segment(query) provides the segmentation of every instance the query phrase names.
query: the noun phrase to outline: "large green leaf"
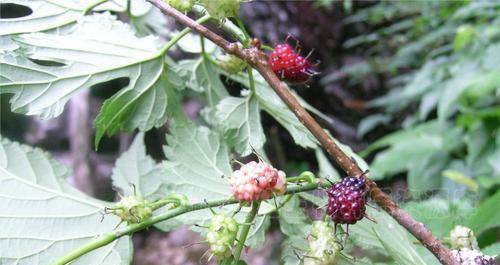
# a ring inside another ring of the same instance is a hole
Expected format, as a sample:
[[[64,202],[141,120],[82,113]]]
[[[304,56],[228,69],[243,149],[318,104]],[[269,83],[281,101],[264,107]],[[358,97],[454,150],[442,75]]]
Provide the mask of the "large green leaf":
[[[224,99],[217,105],[215,115],[217,120],[224,132],[226,140],[229,144],[234,147],[237,152],[243,155],[249,155],[252,151],[252,147],[258,150],[263,147],[265,141],[265,137],[261,123],[259,103],[257,99],[253,96],[250,95],[242,98],[232,97],[228,97]]]
[[[423,201],[419,201],[409,202],[401,206],[414,218],[425,224],[433,233],[433,234],[439,238],[447,237],[455,225],[464,224],[467,217],[473,210],[472,205],[467,200],[461,200],[456,202],[436,197]]]
[[[338,172],[333,166],[328,159],[322,150],[318,148],[318,149],[315,150],[315,154],[318,165],[319,171],[318,173],[318,177],[322,178],[326,178],[332,181],[337,181],[341,178]]]
[[[178,118],[173,125],[167,137],[167,145],[163,148],[168,161],[163,162],[164,176],[164,184],[168,186],[167,193],[173,192],[186,195],[192,203],[198,203],[206,200],[229,199],[232,195],[228,179],[232,171],[227,145],[217,135],[206,127],[198,127],[189,121]],[[209,210],[202,210],[185,214],[167,222],[158,223],[157,227],[164,230],[169,230],[181,224],[205,223],[213,216]],[[269,218],[264,216],[255,219],[255,225],[251,227],[248,239],[251,244],[256,246],[263,243],[265,233],[269,225]],[[234,217],[240,222],[244,222],[245,215],[251,208],[245,207]],[[215,209],[215,211],[229,212],[235,209],[235,204]],[[270,211],[264,202],[259,213],[263,214]]]
[[[399,264],[420,264],[425,265],[427,264],[417,250],[417,246],[412,242],[415,240],[410,234],[385,212],[368,208],[367,213],[378,223],[375,223],[365,218],[357,223],[356,225],[349,227],[349,233],[356,244],[364,248],[374,248],[380,251],[385,249],[386,254],[390,256]]]
[[[310,221],[306,215],[305,216],[304,210],[300,205],[300,200],[298,195],[293,195],[289,202],[282,207],[278,210],[279,216],[280,228],[283,233],[284,234],[291,237],[296,236],[306,237],[310,229]]]
[[[281,261],[286,265],[296,265],[303,264],[300,255],[304,255],[308,248],[308,243],[305,237],[298,236],[293,236],[295,237],[290,237],[284,240],[281,245],[282,250],[281,253]]]
[[[69,185],[65,179],[69,174],[69,170],[55,161],[45,152],[2,139],[0,147],[0,203],[3,207],[0,219],[0,264],[51,264],[55,259],[113,229],[120,222],[116,216],[107,215],[101,222],[101,212],[107,203],[90,198]],[[74,264],[130,264],[132,247],[129,237],[125,237],[89,253],[78,259]]]
[[[157,49],[155,41],[153,37],[137,38],[127,25],[117,21],[115,17],[108,14],[96,14],[84,18],[67,33],[61,35],[57,34],[38,33],[21,35],[13,39],[22,47],[14,51],[0,54],[0,61],[2,69],[0,88],[0,93],[13,93],[11,104],[14,111],[30,115],[39,115],[43,118],[52,118],[62,113],[65,104],[73,94],[80,90],[102,82],[124,77],[129,78],[129,85],[106,101],[95,123],[97,129],[96,144],[105,132],[112,134],[119,130],[131,130],[135,128],[147,130],[154,126],[162,125],[166,119],[167,106],[166,102],[168,83],[166,74],[162,74],[165,67],[163,60],[163,53]],[[47,60],[61,63],[65,66],[45,66],[34,63],[29,59]]]
[[[425,156],[419,160],[414,158],[414,162],[408,167],[409,169],[407,177],[409,193],[413,196],[419,196],[430,190],[436,189],[440,187],[442,182],[441,173],[442,171],[449,162],[449,158],[446,152],[438,152]]]
[[[469,227],[478,234],[488,229],[494,228],[500,226],[500,213],[498,210],[498,206],[500,203],[500,191],[497,191],[494,195],[482,202],[472,214],[469,219],[467,223],[468,227]]]
[[[116,162],[113,172],[112,178],[114,186],[120,188],[125,196],[130,195],[134,195],[134,190],[138,196],[139,195],[144,197],[152,201],[166,196],[167,189],[163,182],[163,172],[159,165],[157,165],[153,159],[146,154],[146,149],[143,140],[144,134],[140,133],[135,138],[132,144],[128,150],[120,156],[120,157]]]
[[[462,144],[461,138],[462,130],[459,128],[450,126],[450,124],[440,124],[435,121],[431,121],[415,127],[411,127],[386,136],[374,143],[363,153],[388,145],[389,148],[377,154],[370,168],[374,179],[380,179],[407,170],[416,171],[412,176],[412,183],[416,188],[431,187],[437,183],[419,183],[418,179],[414,179],[416,173],[421,174],[423,169],[429,170],[427,177],[437,176],[437,170],[446,163],[446,159],[437,164],[438,161],[430,161],[430,163],[436,163],[434,170],[425,165],[422,165],[425,161],[414,162],[423,157],[442,156],[453,150]]]
[[[56,28],[73,23],[82,16],[85,9],[96,1],[85,1],[61,0],[57,1],[45,0],[7,0],[0,2],[3,4],[14,4],[31,10],[30,15],[13,18],[0,18],[0,36],[4,35],[37,32]],[[123,12],[126,10],[127,0],[114,0],[105,2],[94,8],[95,11],[102,11],[107,10],[117,12]],[[132,1],[131,9],[132,17],[146,17],[154,8],[148,3],[144,1]],[[161,23],[160,19],[157,23]]]
[[[307,148],[313,148],[317,147],[317,142],[313,135],[308,130],[288,108],[276,94],[267,84],[263,78],[258,72],[254,71],[255,85],[255,95],[259,102],[259,106],[268,113],[282,125],[291,135],[297,145]],[[232,75],[226,73],[227,77],[242,84],[247,87],[249,87],[248,75],[244,74]]]
[[[167,137],[167,144],[163,149],[168,160],[163,163],[167,174],[166,182],[175,186],[175,192],[183,194],[189,194],[189,197],[192,202],[203,202],[204,199],[220,199],[229,198],[231,194],[227,178],[232,172],[228,150],[225,144],[221,142],[217,135],[205,127],[197,127],[193,124],[189,122],[176,121]]]
[[[181,73],[186,80],[187,86],[197,92],[204,92],[208,107],[212,108],[222,99],[228,96],[228,94],[223,84],[220,79],[219,74],[215,68],[213,63],[207,59],[204,54],[197,59],[181,61],[179,64],[182,68]]]
[[[204,200],[229,199],[232,195],[227,178],[232,172],[227,146],[219,139],[218,135],[212,132],[207,127],[197,127],[189,121],[180,119],[176,119],[167,137],[167,144],[164,149],[167,160],[163,162],[164,176],[164,182],[169,188],[168,193],[173,192],[186,195],[192,203],[203,202]],[[174,221],[159,223],[160,228],[167,230],[182,223],[192,224],[198,222],[203,222],[210,219],[211,215],[210,211],[199,211],[186,214]],[[232,209],[226,207],[226,210]]]

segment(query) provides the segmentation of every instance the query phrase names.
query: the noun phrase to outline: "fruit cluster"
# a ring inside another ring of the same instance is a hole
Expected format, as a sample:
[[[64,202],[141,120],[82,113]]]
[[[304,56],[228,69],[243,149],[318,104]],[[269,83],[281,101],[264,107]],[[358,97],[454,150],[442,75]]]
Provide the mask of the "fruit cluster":
[[[450,233],[450,239],[451,247],[455,249],[467,248],[472,249],[479,249],[477,240],[473,232],[470,228],[464,226],[458,225],[454,227],[454,228]]]
[[[123,221],[129,223],[127,224],[139,223],[151,217],[153,209],[149,206],[149,202],[141,196],[126,196],[121,199],[119,203],[114,207],[106,209],[107,211],[116,215]]]
[[[191,11],[194,5],[195,0],[164,0],[165,2],[171,6],[179,11],[183,12],[187,12]]]
[[[269,198],[273,193],[278,195],[284,193],[286,186],[286,177],[284,172],[276,169],[270,165],[262,161],[257,162],[253,161],[243,165],[242,165],[240,169],[233,172],[229,179],[229,182],[231,186],[234,197],[241,201],[251,202],[257,200],[264,200]]]
[[[220,20],[224,20],[224,19],[237,16],[238,11],[240,7],[241,0],[200,0],[199,2],[213,18]]]
[[[218,63],[220,67],[226,71],[231,74],[236,74],[243,71],[248,65],[245,61],[234,55],[229,54],[225,54],[218,57]]]
[[[275,46],[273,51],[268,57],[268,64],[272,70],[280,79],[294,83],[303,83],[309,80],[309,78],[318,73],[313,70],[313,65],[309,62],[307,56],[306,58],[297,53],[289,44],[285,43],[283,44],[279,44]]]
[[[465,248],[463,249],[455,250],[451,250],[452,254],[459,263],[459,264],[468,265],[495,265],[497,264],[494,258],[490,256],[486,255],[482,253],[478,250],[468,249],[469,248]]]
[[[457,225],[450,233],[450,242],[453,249],[452,254],[457,261],[461,264],[470,265],[496,265],[495,258],[484,254],[479,250],[478,243],[476,238],[473,232],[470,228],[463,226]]]
[[[340,252],[342,247],[335,239],[335,232],[333,227],[327,222],[319,221],[315,221],[312,225],[310,234],[308,237],[309,248],[304,258],[304,265],[323,265],[336,264],[340,256]]]
[[[329,199],[327,208],[327,212],[334,222],[334,223],[347,224],[353,224],[360,220],[364,217],[366,208],[366,188],[365,179],[362,177],[359,178],[355,177],[347,177],[337,182],[332,185],[332,186],[327,192]]]
[[[237,235],[238,229],[238,225],[236,221],[231,217],[225,214],[215,214],[212,218],[208,226],[208,231],[206,237],[206,239],[214,256],[220,259],[226,258],[231,256],[232,252],[232,248],[234,244]]]

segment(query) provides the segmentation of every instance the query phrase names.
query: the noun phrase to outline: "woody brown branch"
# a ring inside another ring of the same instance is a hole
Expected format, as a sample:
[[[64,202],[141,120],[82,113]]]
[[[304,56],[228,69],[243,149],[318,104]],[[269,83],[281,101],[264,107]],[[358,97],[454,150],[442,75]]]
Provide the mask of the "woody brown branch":
[[[347,174],[352,176],[361,175],[362,171],[358,166],[349,156],[345,154],[335,142],[305,109],[301,105],[298,101],[288,89],[268,66],[263,52],[254,47],[246,49],[239,48],[237,44],[229,42],[222,37],[178,11],[171,7],[162,0],[147,0],[155,6],[160,9],[162,13],[175,19],[175,20],[199,33],[206,38],[210,40],[230,54],[236,55],[247,62],[260,73],[272,88],[306,128],[311,132],[331,157]],[[442,264],[451,265],[458,264],[449,251],[431,232],[424,224],[414,219],[394,202],[389,195],[385,194],[377,185],[373,180],[367,180],[371,198],[400,224],[404,227],[412,234],[430,251],[437,257]]]

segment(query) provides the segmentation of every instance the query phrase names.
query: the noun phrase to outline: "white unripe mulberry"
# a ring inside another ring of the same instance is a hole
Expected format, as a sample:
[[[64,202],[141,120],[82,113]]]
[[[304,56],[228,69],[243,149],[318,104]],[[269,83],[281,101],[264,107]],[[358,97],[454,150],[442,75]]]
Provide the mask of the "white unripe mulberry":
[[[258,162],[253,161],[244,165],[238,170],[234,171],[229,180],[234,197],[241,201],[251,202],[251,201],[268,199],[273,194],[284,194],[286,187],[286,176],[284,172],[276,169],[270,165],[262,161]]]

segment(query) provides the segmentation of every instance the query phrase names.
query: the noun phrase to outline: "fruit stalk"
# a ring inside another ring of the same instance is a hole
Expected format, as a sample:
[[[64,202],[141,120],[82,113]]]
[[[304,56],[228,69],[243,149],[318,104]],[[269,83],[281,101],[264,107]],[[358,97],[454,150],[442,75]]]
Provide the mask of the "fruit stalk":
[[[241,254],[242,251],[245,246],[245,242],[247,238],[250,228],[251,224],[254,220],[258,212],[258,210],[260,206],[260,201],[254,201],[252,204],[252,208],[250,212],[247,215],[245,220],[245,224],[242,225],[242,228],[240,236],[238,239],[238,245],[235,251],[234,258],[235,256],[235,261],[239,261]]]
[[[355,162],[351,160],[325,131],[303,107],[288,89],[268,66],[263,52],[254,47],[246,49],[239,48],[237,44],[229,42],[219,35],[169,6],[161,0],[146,0],[158,8],[162,13],[173,18],[182,24],[196,31],[226,51],[227,53],[235,55],[246,61],[261,74],[266,81],[296,116],[305,127],[310,131],[336,162],[348,175],[353,176],[361,175],[362,171]],[[407,213],[397,206],[390,196],[386,194],[371,180],[367,178],[367,185],[370,190],[370,197],[400,224],[404,227],[412,234],[429,250],[438,258],[441,263],[448,265],[454,265],[458,264],[450,252],[423,224],[414,219]]]

